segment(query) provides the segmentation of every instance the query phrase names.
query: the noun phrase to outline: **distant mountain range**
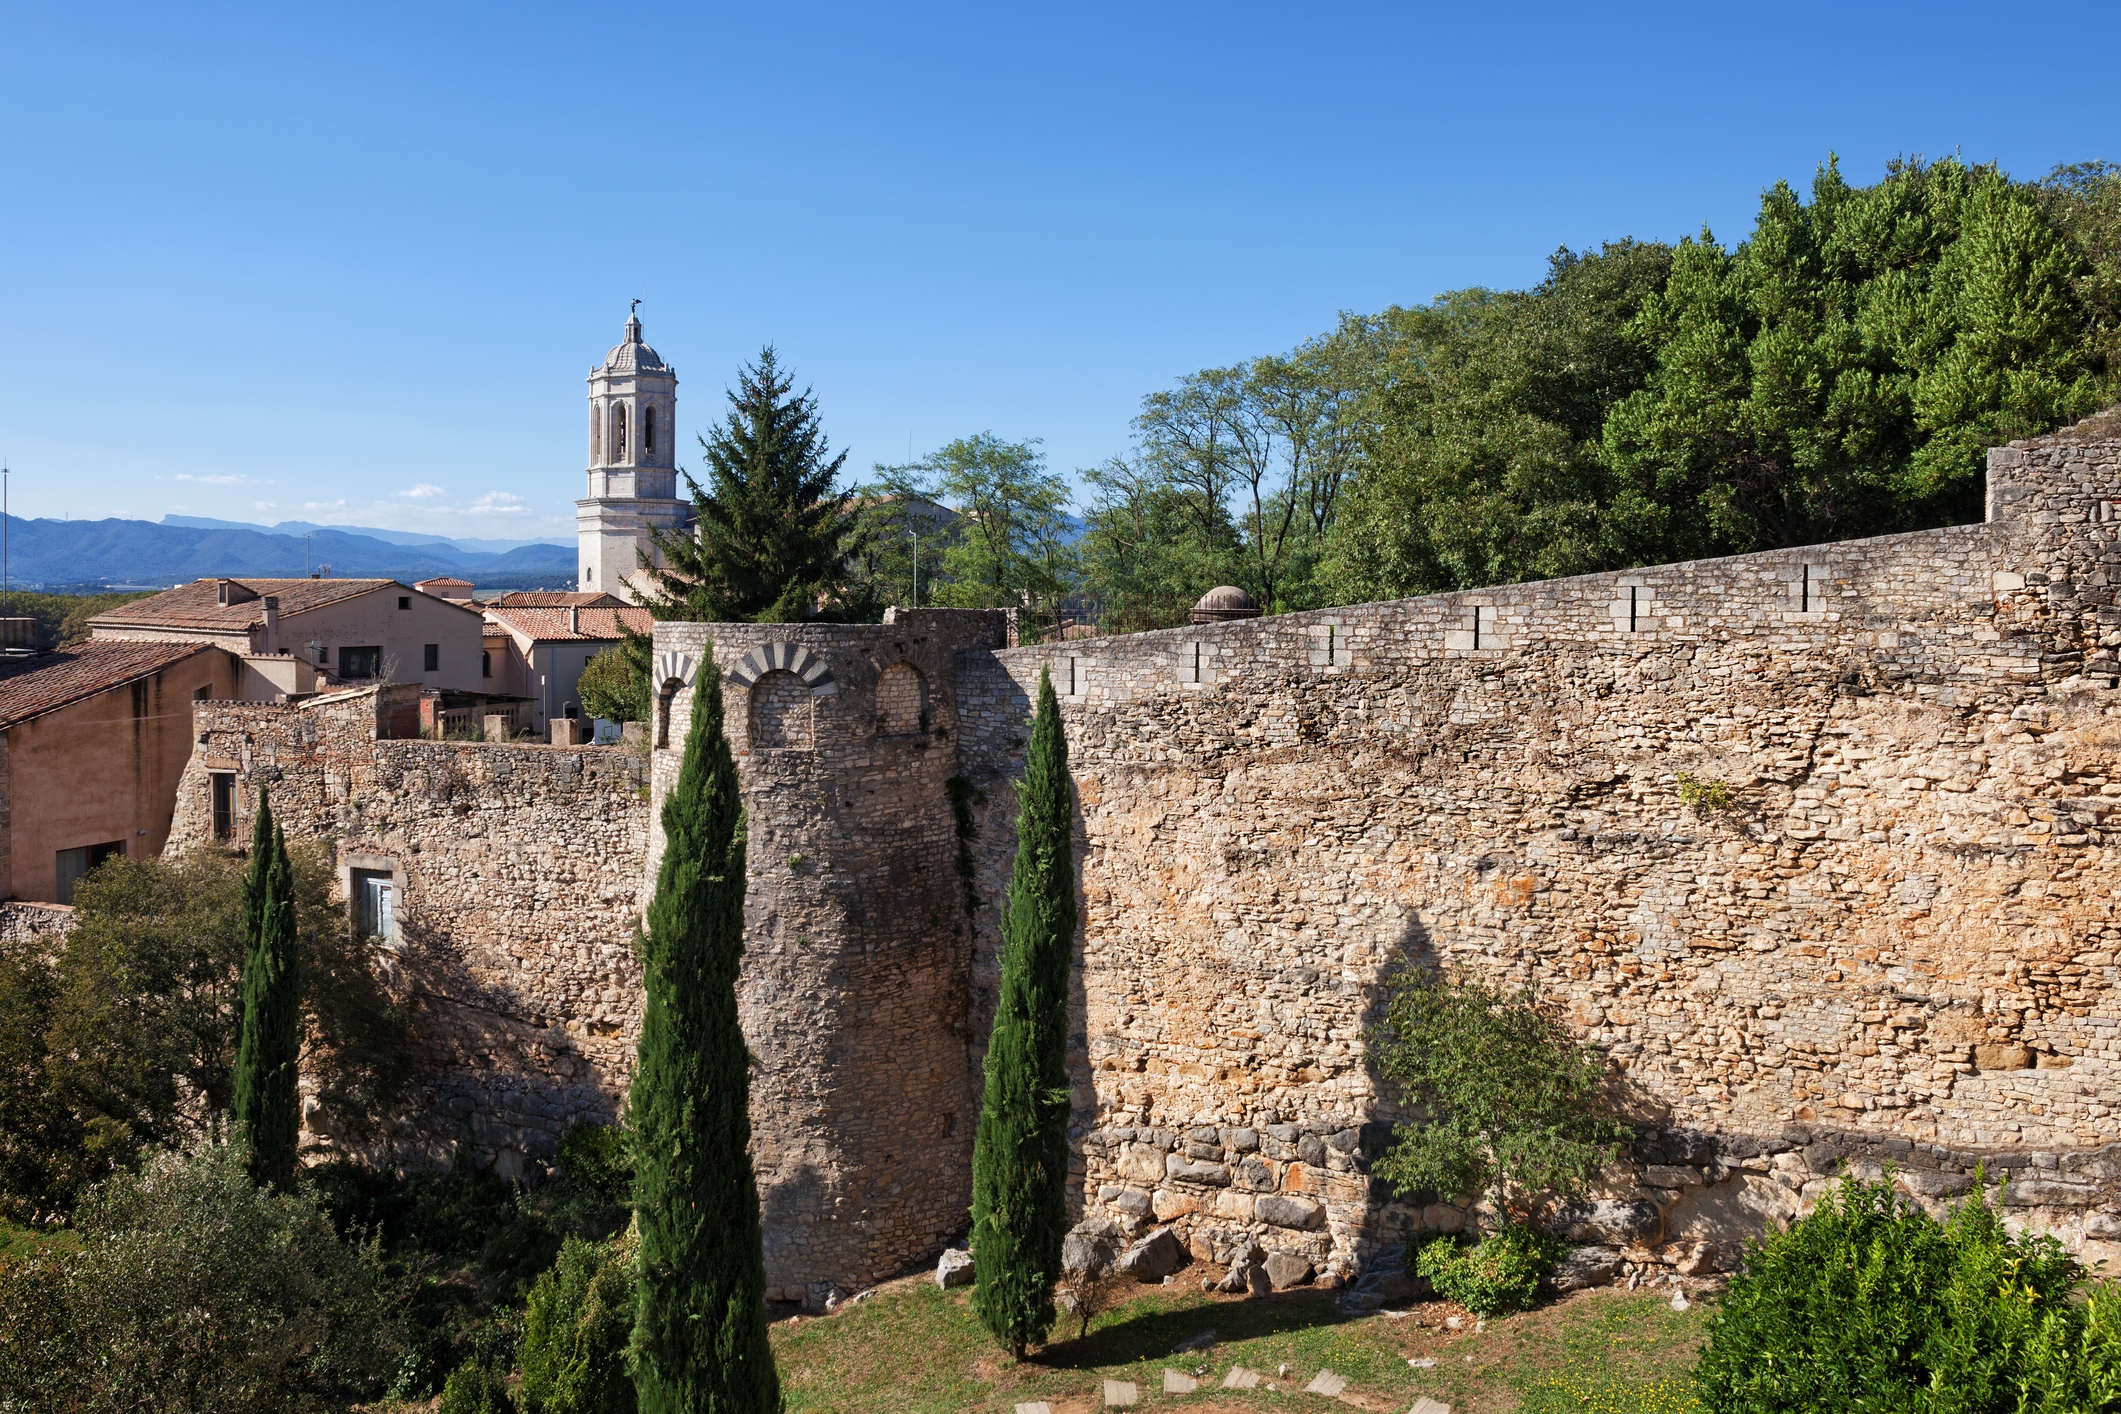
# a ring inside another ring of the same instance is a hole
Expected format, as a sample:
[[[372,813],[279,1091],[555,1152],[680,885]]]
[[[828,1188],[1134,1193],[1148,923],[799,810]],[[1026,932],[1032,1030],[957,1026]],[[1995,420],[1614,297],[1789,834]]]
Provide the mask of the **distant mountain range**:
[[[161,525],[209,529],[250,530],[265,534],[301,536],[308,533],[331,531],[370,538],[401,546],[434,546],[477,554],[500,554],[533,545],[558,545],[571,548],[573,542],[566,540],[538,539],[513,540],[507,539],[453,538],[435,535],[347,525],[331,525],[289,520],[271,526],[171,514],[163,517]]]
[[[18,588],[84,592],[114,586],[161,588],[203,577],[294,577],[328,566],[332,577],[388,577],[407,581],[449,575],[498,589],[571,587],[576,573],[576,547],[537,541],[468,541],[355,527],[313,527],[295,521],[269,527],[173,516],[160,523],[118,519],[83,521],[6,518],[7,579]]]

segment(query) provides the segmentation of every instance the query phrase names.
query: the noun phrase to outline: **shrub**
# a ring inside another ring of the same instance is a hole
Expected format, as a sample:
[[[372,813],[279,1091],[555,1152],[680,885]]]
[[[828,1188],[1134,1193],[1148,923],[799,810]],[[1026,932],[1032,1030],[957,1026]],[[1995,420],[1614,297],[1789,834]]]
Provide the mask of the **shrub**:
[[[1678,772],[1675,778],[1678,794],[1682,804],[1703,816],[1735,808],[1736,794],[1727,782],[1713,778],[1695,778],[1685,772]]]
[[[404,1350],[394,1293],[375,1242],[342,1242],[309,1191],[267,1192],[252,1185],[241,1146],[216,1146],[189,1155],[159,1154],[137,1174],[121,1175],[89,1191],[78,1212],[78,1247],[52,1247],[24,1262],[0,1267],[0,1409],[150,1409],[171,1414],[240,1414],[309,1409],[378,1391]]]
[[[558,1165],[562,1178],[582,1195],[615,1205],[623,1205],[630,1200],[633,1175],[633,1161],[627,1132],[619,1126],[577,1121],[563,1133],[558,1149]]]
[[[1392,986],[1384,1020],[1370,1035],[1380,1074],[1418,1107],[1422,1118],[1396,1126],[1393,1145],[1374,1168],[1404,1195],[1426,1191],[1448,1196],[1488,1194],[1503,1211],[1522,1218],[1535,1195],[1578,1190],[1614,1161],[1631,1132],[1616,1116],[1602,1053],[1579,1042],[1527,992],[1509,994],[1468,979],[1444,979],[1424,970],[1402,974]]]
[[[503,1377],[475,1361],[468,1361],[446,1378],[436,1414],[516,1414],[516,1407]]]
[[[635,1389],[625,1361],[633,1320],[637,1267],[635,1238],[631,1230],[604,1244],[568,1237],[554,1268],[541,1276],[530,1293],[521,1350],[523,1407],[531,1414],[635,1414]]]
[[[1465,1245],[1450,1236],[1429,1241],[1417,1256],[1417,1274],[1428,1279],[1440,1294],[1483,1317],[1528,1309],[1537,1302],[1541,1283],[1560,1254],[1561,1243],[1528,1227],[1511,1225],[1475,1245]]]
[[[2081,1306],[2070,1299],[2083,1275],[2052,1236],[2012,1235],[1979,1189],[1941,1224],[1893,1189],[1889,1177],[1875,1182],[1846,1181],[1823,1197],[1811,1215],[1751,1248],[1744,1271],[1734,1278],[1713,1318],[1696,1377],[1705,1405],[1716,1414],[1853,1409],[1946,1411],[1955,1414],[2114,1407],[2116,1386],[2108,1382],[2101,1401],[2072,1403],[2065,1390],[2116,1369],[2116,1324],[2109,1297]]]

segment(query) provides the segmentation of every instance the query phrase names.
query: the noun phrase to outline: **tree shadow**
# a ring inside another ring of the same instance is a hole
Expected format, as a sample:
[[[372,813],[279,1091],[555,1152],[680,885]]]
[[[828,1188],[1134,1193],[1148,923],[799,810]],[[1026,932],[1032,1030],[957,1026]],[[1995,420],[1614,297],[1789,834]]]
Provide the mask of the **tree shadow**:
[[[1214,1331],[1217,1343],[1240,1341],[1296,1330],[1341,1325],[1360,1318],[1343,1309],[1336,1293],[1315,1289],[1299,1289],[1262,1296],[1209,1301],[1184,1307],[1137,1310],[1141,1298],[1111,1315],[1106,1324],[1093,1323],[1092,1331],[1083,1339],[1051,1341],[1033,1359],[1049,1368],[1069,1370],[1107,1367],[1196,1353],[1173,1348],[1205,1331]],[[1163,1289],[1144,1288],[1145,1297]]]

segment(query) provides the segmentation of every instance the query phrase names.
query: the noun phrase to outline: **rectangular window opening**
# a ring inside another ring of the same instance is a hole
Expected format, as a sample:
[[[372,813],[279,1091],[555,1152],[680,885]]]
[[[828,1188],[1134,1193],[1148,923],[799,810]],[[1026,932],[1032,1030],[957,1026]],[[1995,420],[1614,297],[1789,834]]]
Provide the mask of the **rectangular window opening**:
[[[1337,665],[1337,625],[1328,624],[1327,647],[1327,662],[1329,666]]]
[[[77,883],[98,865],[111,858],[125,856],[125,841],[120,840],[56,851],[57,879],[56,895],[59,903],[72,905]]]
[[[388,871],[354,870],[352,874],[352,899],[357,927],[365,934],[387,942],[396,942],[394,875]]]
[[[402,611],[406,611],[410,609],[411,605],[409,596],[399,596],[398,601],[398,608]]]
[[[1810,612],[1810,597],[1811,567],[1808,563],[1801,567],[1800,596],[1800,607],[1802,612]]]
[[[374,678],[380,676],[382,663],[382,651],[379,646],[341,647],[339,654],[340,676],[349,679]]]
[[[434,672],[439,670],[439,644],[426,644],[423,648],[423,671]]]
[[[1068,695],[1072,697],[1078,694],[1079,689],[1078,660],[1071,656],[1068,660]]]
[[[210,774],[211,793],[212,829],[214,838],[224,840],[233,839],[235,824],[235,777],[233,773],[216,772]]]
[[[1628,626],[1630,632],[1638,631],[1639,588],[1635,586],[1629,586],[1629,599]]]
[[[1191,645],[1192,651],[1192,667],[1190,681],[1197,684],[1201,681],[1202,657],[1203,644],[1195,642]]]
[[[481,678],[488,678],[492,677],[491,650],[482,650],[481,658],[482,662]]]

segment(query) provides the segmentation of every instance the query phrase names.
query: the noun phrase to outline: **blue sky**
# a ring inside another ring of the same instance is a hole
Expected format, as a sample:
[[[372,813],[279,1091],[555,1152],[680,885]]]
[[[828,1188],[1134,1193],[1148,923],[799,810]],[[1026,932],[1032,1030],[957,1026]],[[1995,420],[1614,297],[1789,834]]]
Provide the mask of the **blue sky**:
[[[127,7],[15,4],[0,12],[0,436],[18,515],[308,519],[486,536],[569,535],[584,462],[584,379],[639,296],[649,339],[679,370],[683,445],[714,416],[737,363],[770,340],[819,397],[829,433],[855,473],[974,431],[1038,438],[1064,473],[1122,451],[1139,397],[1185,372],[1295,345],[1347,310],[1421,301],[1446,288],[1535,282],[1551,249],[1617,237],[1744,236],[1761,190],[1779,177],[1802,185],[1830,150],[1863,182],[1896,153],[1960,154],[2033,177],[2064,161],[2121,157],[2121,88],[2101,73],[2121,20],[2112,5],[1465,6],[1253,5]]]

